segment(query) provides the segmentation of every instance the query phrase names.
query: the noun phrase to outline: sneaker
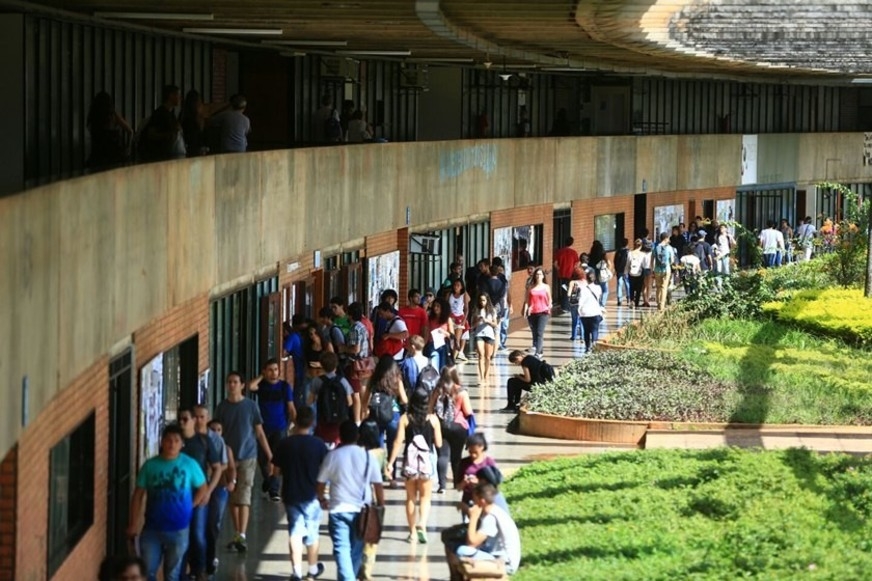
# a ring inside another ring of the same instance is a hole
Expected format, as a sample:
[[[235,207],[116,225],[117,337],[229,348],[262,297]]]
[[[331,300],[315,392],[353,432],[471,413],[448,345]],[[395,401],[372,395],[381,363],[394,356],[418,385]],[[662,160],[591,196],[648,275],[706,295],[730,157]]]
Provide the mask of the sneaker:
[[[418,529],[417,527],[417,538],[419,543],[425,544],[427,543],[427,539],[426,532],[424,529],[419,527]]]
[[[455,356],[455,360],[460,361],[468,361],[468,358],[462,353],[458,353],[456,357]]]
[[[321,561],[316,564],[317,569],[316,573],[308,573],[306,578],[311,581],[319,577],[323,574],[325,570],[325,566]]]
[[[281,496],[277,493],[272,491],[269,495],[270,502],[271,501],[276,503],[281,502]]]
[[[439,487],[437,490],[437,494],[441,494],[439,495],[445,494],[445,488],[443,487]]]
[[[513,405],[507,405],[507,406],[498,410],[499,412],[504,413],[515,413],[518,411],[518,407]]]
[[[293,574],[289,577],[289,581],[302,581],[301,577],[298,576],[294,574]]]
[[[243,553],[247,552],[247,542],[245,538],[240,535],[237,535],[234,540],[233,544],[237,552]]]

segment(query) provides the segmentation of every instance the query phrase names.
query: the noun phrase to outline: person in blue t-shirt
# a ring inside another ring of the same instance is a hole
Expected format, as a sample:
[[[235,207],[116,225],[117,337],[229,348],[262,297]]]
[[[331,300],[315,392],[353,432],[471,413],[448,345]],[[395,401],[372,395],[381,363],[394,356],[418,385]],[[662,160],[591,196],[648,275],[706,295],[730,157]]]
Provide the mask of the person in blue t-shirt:
[[[131,503],[129,525],[126,533],[132,538],[138,536],[141,555],[146,564],[148,581],[154,581],[162,560],[165,581],[178,581],[189,538],[189,528],[195,506],[205,506],[208,502],[208,488],[204,472],[195,460],[181,453],[183,445],[183,433],[179,425],[169,425],[162,431],[160,455],[147,460],[140,469]],[[145,520],[142,524],[143,504]]]
[[[267,361],[260,376],[253,379],[248,386],[250,391],[257,394],[257,399],[263,422],[263,427],[270,449],[274,450],[279,442],[287,433],[289,425],[296,417],[293,389],[289,383],[279,378],[279,365],[277,360],[273,358]],[[258,449],[258,460],[264,481],[263,486],[263,492],[268,494],[271,500],[277,503],[280,499],[279,493],[280,482],[277,476],[271,475],[270,463],[264,451]]]
[[[291,357],[294,368],[294,381],[292,385],[294,392],[294,403],[298,409],[307,404],[307,390],[306,373],[307,367],[302,336],[297,330],[305,327],[305,319],[299,315],[293,315],[291,322],[283,323],[283,357]]]
[[[291,579],[301,579],[305,577],[302,567],[303,547],[306,547],[308,566],[307,574],[311,578],[319,576],[324,571],[324,565],[318,562],[319,546],[319,528],[322,511],[316,495],[317,477],[320,466],[328,451],[323,440],[309,434],[314,423],[315,415],[311,407],[306,406],[299,410],[292,435],[282,440],[274,451],[272,462],[283,476],[282,499],[285,505],[288,522],[289,546],[293,572]]]

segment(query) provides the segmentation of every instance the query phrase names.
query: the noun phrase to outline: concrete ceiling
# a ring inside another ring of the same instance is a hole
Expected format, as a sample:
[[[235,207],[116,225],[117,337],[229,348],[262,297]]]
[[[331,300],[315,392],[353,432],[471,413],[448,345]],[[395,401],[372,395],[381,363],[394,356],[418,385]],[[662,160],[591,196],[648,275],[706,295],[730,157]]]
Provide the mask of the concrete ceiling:
[[[855,0],[202,0],[179,0],[168,4],[140,0],[38,0],[30,6],[48,7],[90,15],[100,11],[214,14],[209,22],[174,20],[135,20],[137,24],[176,31],[186,27],[233,28],[282,28],[281,36],[257,37],[241,35],[217,36],[259,44],[279,40],[347,41],[346,47],[288,46],[284,50],[329,52],[336,51],[411,51],[410,60],[471,59],[466,66],[480,66],[489,61],[495,69],[520,65],[568,73],[603,72],[789,81],[843,81],[872,73],[872,34],[872,4]],[[0,0],[0,5],[28,5],[20,0]]]

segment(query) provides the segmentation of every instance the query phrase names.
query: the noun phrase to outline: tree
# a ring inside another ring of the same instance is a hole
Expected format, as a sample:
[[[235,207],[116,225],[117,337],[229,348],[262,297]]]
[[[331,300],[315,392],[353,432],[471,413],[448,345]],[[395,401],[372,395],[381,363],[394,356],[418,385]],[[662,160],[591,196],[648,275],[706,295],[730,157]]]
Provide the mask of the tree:
[[[823,182],[816,185],[820,189],[828,189],[841,194],[844,206],[844,215],[836,222],[825,222],[826,228],[822,227],[820,249],[824,252],[832,252],[837,258],[830,263],[831,274],[838,284],[844,287],[855,286],[865,279],[865,296],[872,298],[872,264],[869,249],[872,245],[872,236],[869,226],[872,221],[872,204],[869,199],[861,201],[858,195],[845,185],[837,183]]]

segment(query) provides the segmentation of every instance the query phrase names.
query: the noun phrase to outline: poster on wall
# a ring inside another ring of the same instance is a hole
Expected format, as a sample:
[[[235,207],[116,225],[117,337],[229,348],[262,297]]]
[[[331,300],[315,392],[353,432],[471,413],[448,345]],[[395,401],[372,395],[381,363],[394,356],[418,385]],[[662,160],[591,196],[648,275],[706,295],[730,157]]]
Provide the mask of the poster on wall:
[[[512,262],[512,235],[513,231],[512,227],[507,227],[503,228],[498,228],[493,230],[493,256],[502,258],[506,279],[511,281],[511,274],[512,268],[508,267]]]
[[[399,276],[400,254],[399,250],[388,253],[367,258],[368,270],[368,287],[369,309],[367,309],[367,314],[378,305],[379,300],[381,293],[385,290],[390,289],[399,290]]]
[[[742,144],[741,185],[757,184],[757,165],[758,139],[758,135],[743,135]]]
[[[654,207],[654,225],[651,240],[657,241],[661,232],[671,233],[671,228],[684,221],[684,206],[680,204],[676,205],[658,206]]]
[[[198,382],[198,388],[197,403],[209,406],[212,402],[209,401],[210,369],[206,369],[199,377]]]
[[[734,220],[734,216],[735,200],[718,200],[716,203],[716,213],[717,221],[720,223],[730,222]],[[728,226],[728,230],[732,236],[735,236],[735,226]]]
[[[159,453],[160,441],[160,434],[163,427],[164,396],[163,381],[163,354],[161,353],[143,366],[140,373],[140,424],[139,428],[140,450],[139,464]]]
[[[872,132],[864,132],[863,159],[863,165],[866,166],[872,165]]]

